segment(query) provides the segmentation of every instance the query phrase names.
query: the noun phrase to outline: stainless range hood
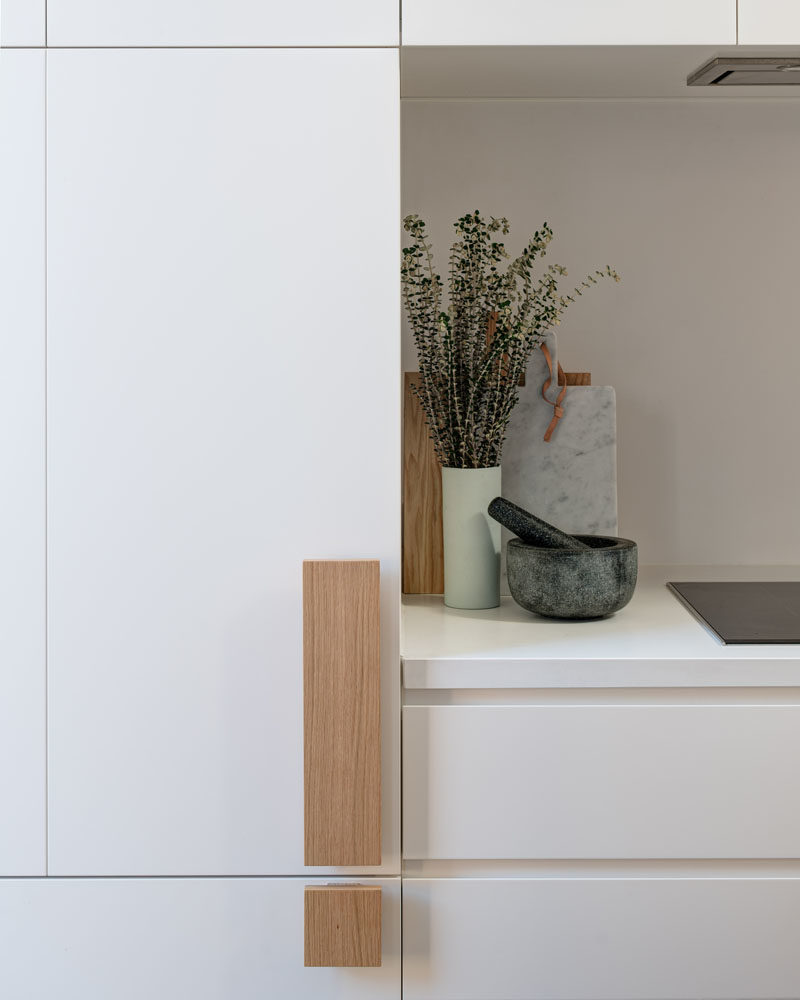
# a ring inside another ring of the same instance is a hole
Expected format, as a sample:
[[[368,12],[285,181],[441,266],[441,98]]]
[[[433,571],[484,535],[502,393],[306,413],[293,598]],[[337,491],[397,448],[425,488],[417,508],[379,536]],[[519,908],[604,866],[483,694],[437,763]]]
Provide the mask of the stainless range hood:
[[[782,57],[776,56],[758,57],[723,56],[712,59],[687,77],[687,86],[777,86],[800,85],[800,57]]]

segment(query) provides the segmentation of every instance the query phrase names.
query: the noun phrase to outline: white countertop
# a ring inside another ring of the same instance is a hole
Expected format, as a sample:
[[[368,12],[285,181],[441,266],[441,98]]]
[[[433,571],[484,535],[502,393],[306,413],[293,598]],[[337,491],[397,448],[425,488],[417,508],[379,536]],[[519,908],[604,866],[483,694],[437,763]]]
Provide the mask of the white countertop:
[[[441,597],[407,596],[403,599],[401,642],[404,685],[407,689],[625,687],[800,687],[800,645],[724,645],[695,618],[664,585],[669,581],[714,580],[800,580],[800,567],[693,567],[641,567],[636,592],[629,605],[611,618],[587,622],[566,622],[536,617],[517,606],[511,598],[503,598],[501,607],[486,611],[464,611],[445,608]]]

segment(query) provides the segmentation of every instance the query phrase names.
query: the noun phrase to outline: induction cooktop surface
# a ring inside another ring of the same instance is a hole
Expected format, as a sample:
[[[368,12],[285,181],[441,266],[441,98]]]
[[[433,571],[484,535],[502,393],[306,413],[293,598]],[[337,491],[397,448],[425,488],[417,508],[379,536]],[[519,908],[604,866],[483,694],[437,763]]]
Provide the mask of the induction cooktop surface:
[[[789,644],[800,643],[800,582],[671,582],[667,585],[683,604],[725,644]]]

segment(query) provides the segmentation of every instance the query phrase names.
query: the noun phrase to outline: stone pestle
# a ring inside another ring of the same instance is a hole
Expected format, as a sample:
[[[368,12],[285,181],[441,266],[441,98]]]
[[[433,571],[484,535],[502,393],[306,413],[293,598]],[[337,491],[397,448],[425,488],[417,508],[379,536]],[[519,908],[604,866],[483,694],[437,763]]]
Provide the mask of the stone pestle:
[[[513,503],[501,497],[495,497],[488,506],[489,515],[527,544],[543,548],[582,550],[591,549],[589,545],[577,538],[564,532]]]

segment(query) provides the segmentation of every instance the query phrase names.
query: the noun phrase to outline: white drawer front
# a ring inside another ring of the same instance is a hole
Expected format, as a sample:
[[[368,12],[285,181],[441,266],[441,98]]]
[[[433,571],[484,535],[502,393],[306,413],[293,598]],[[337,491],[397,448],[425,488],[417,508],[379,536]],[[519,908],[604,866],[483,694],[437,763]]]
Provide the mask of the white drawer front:
[[[734,1000],[799,998],[800,994],[800,879],[603,879],[482,879],[405,879],[403,906],[404,1000],[658,1000]]]
[[[800,758],[800,705],[639,705],[620,706],[412,706],[404,709],[404,855],[408,858],[457,859],[596,858],[800,858],[800,801],[797,763]]]

